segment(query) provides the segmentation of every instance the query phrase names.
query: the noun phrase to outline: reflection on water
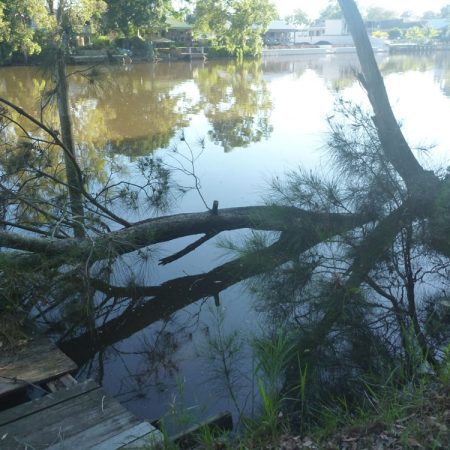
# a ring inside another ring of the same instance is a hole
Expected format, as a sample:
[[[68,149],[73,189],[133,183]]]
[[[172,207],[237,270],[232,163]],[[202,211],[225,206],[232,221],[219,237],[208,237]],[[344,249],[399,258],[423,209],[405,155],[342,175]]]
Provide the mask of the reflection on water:
[[[301,164],[311,168],[322,163],[326,116],[332,113],[335,96],[339,92],[358,101],[363,96],[352,74],[358,66],[355,56],[342,55],[338,57],[275,58],[263,61],[156,64],[102,68],[102,78],[92,86],[75,67],[70,86],[76,139],[88,166],[101,174],[108,158],[119,159],[131,168],[136,157],[154,152],[162,154],[183,136],[192,142],[203,138],[204,153],[196,164],[207,197],[231,205],[249,204],[260,200],[260,192],[255,192],[266,176],[278,175]],[[187,240],[172,242],[148,253],[133,254],[118,262],[96,268],[103,281],[74,275],[70,283],[59,284],[57,272],[50,297],[61,298],[62,304],[48,304],[43,291],[41,307],[35,313],[41,326],[59,338],[63,349],[81,366],[80,377],[94,377],[138,415],[153,419],[164,414],[181,381],[185,385],[183,402],[187,405],[198,404],[204,406],[198,415],[208,415],[235,406],[228,400],[216,402],[216,391],[205,387],[205,380],[211,380],[211,358],[200,358],[208,344],[217,343],[217,313],[221,318],[222,336],[234,336],[236,331],[258,332],[261,322],[282,323],[286,316],[311,319],[315,311],[303,311],[293,304],[301,278],[298,272],[275,271],[290,256],[287,251],[271,253],[270,264],[248,266],[239,261],[223,262],[224,252],[217,248],[218,239],[167,267],[158,267],[158,258],[183,248]],[[447,149],[448,125],[441,125],[444,109],[449,107],[450,83],[450,58],[445,53],[422,57],[402,56],[382,57],[380,63],[396,108],[402,111],[407,135],[413,139],[430,130],[442,153]],[[33,68],[10,68],[1,70],[0,93],[31,112],[38,112],[38,99],[45,87],[43,77]],[[412,78],[416,84],[415,91],[433,93],[433,105],[423,105],[427,119],[425,130],[410,124],[419,119],[412,117],[405,87]],[[347,331],[358,322],[353,342],[374,340],[365,331],[365,319],[358,310],[352,310],[340,331]],[[244,374],[251,364],[247,348],[239,348],[239,370]],[[185,210],[203,208],[193,196],[180,206]],[[274,277],[255,278],[257,287],[242,282],[273,269]],[[291,294],[279,299],[285,286],[292,286]],[[355,359],[365,348],[353,346]],[[375,350],[383,353],[385,342],[381,342]],[[324,358],[339,352],[323,351]],[[48,110],[46,121],[56,120]],[[256,311],[251,300],[259,301]],[[337,361],[330,359],[329,368]]]

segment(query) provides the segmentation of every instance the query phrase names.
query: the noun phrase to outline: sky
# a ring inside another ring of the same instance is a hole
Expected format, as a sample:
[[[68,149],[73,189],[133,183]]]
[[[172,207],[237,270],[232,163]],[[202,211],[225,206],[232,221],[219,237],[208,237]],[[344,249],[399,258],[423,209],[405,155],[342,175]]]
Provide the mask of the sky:
[[[425,11],[432,10],[439,11],[441,7],[447,4],[450,4],[450,0],[359,0],[357,4],[361,7],[378,6],[387,9],[399,12],[403,12],[407,10],[411,11],[415,14],[420,15]],[[273,0],[277,7],[280,16],[283,17],[292,13],[295,9],[299,8],[306,12],[311,19],[317,18],[321,10],[327,6],[329,0]]]

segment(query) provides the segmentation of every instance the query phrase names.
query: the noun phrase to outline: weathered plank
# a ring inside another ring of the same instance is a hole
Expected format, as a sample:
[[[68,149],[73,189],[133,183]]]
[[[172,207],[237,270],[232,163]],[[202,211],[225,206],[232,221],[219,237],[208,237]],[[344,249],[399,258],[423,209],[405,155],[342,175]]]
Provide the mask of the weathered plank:
[[[98,384],[91,380],[86,381],[78,384],[69,389],[62,390],[44,396],[31,402],[28,402],[4,411],[0,413],[0,427],[7,424],[39,412],[61,403],[77,397],[91,391],[99,388]]]
[[[98,448],[97,450],[119,448],[137,440],[146,435],[156,433],[156,429],[146,422],[143,423],[127,410],[116,400],[107,396],[105,392],[92,381],[88,381],[62,391],[55,392],[43,398],[17,407],[0,415],[4,425],[0,426],[0,448],[25,448],[59,450]]]
[[[36,337],[22,345],[13,353],[9,353],[0,356],[0,397],[26,387],[31,384],[39,384],[75,371],[77,368],[76,364],[71,360],[53,344],[49,342],[46,338]]]
[[[160,432],[149,423],[147,422],[141,422],[136,426],[106,440],[92,448],[92,450],[109,450],[112,448],[116,449],[125,447],[140,439],[144,436],[147,436],[154,432],[162,436]],[[147,446],[150,442],[150,440],[147,440]]]
[[[143,437],[121,447],[119,447],[120,449],[133,450],[138,450],[147,449],[145,450],[156,448],[166,448],[162,445],[164,444],[164,439],[163,435],[159,430],[155,429],[154,431],[148,434]]]
[[[84,437],[90,429],[112,418],[117,418],[117,425],[119,429],[125,421],[125,429],[129,425],[130,413],[124,412],[124,408],[117,402],[107,398],[105,393],[99,388],[83,395],[55,405],[40,412],[18,420],[0,428],[0,436],[7,434],[4,441],[8,446],[18,442],[23,445],[38,449],[53,447],[57,448],[62,445],[66,448],[70,448],[66,443],[72,437],[82,433]],[[109,431],[116,432],[115,422],[111,429],[108,425],[104,431],[107,439]],[[89,448],[80,443],[77,448]]]

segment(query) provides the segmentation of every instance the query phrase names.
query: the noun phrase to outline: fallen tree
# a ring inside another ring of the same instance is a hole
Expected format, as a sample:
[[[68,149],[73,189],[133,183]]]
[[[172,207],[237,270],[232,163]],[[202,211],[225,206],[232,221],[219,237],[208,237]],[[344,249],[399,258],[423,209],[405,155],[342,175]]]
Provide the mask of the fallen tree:
[[[348,179],[341,182],[347,195],[340,196],[332,190],[328,193],[326,185],[303,178],[300,182],[301,189],[294,189],[298,199],[288,198],[275,205],[220,209],[216,206],[205,212],[164,216],[133,223],[117,214],[119,202],[160,201],[169,188],[163,163],[150,157],[143,159],[140,168],[147,184],[140,186],[110,177],[107,184],[100,189],[94,182],[90,186],[84,170],[53,128],[7,100],[0,98],[4,149],[15,145],[17,156],[3,161],[4,172],[0,184],[4,213],[1,219],[0,244],[3,248],[19,251],[20,257],[38,257],[54,267],[77,265],[87,267],[89,289],[95,288],[106,295],[126,295],[123,287],[90,278],[89,270],[96,261],[111,259],[163,242],[182,237],[202,235],[200,239],[161,261],[167,264],[183,257],[220,233],[229,230],[247,229],[280,232],[278,243],[254,252],[253,257],[264,258],[269,256],[270,264],[251,265],[250,260],[239,259],[204,274],[173,280],[161,286],[133,287],[139,296],[152,297],[149,309],[162,302],[174,302],[168,312],[174,312],[179,306],[219,292],[229,286],[287,263],[293,263],[314,246],[335,239],[341,241],[348,264],[334,289],[332,307],[325,312],[315,333],[311,334],[308,347],[316,346],[328,334],[347,306],[352,304],[363,286],[370,287],[392,303],[399,329],[405,325],[405,316],[410,320],[424,355],[434,364],[434,356],[427,343],[417,313],[414,285],[418,278],[411,266],[412,241],[445,255],[450,255],[447,229],[450,210],[448,181],[422,168],[406,140],[396,120],[361,17],[353,0],[338,1],[354,39],[361,65],[360,81],[367,92],[373,111],[373,118],[361,126],[371,146],[362,146],[357,138],[351,143],[338,128],[334,134],[336,152],[345,156],[343,172]],[[410,243],[402,248],[403,264],[397,271],[406,293],[406,300],[398,298],[374,280],[370,273],[387,259],[399,259],[398,245],[394,243],[400,238]],[[70,213],[70,192],[83,200],[84,220]],[[69,159],[81,183],[73,184],[61,169],[63,159]],[[121,318],[116,318],[104,325],[103,333],[107,336],[121,328]],[[10,139],[6,132],[12,127],[22,132],[22,137]],[[131,306],[122,320],[143,312]],[[326,200],[310,201],[322,189]],[[355,202],[350,196],[364,196],[363,201]],[[178,292],[179,303],[173,300],[173,291]],[[149,321],[140,321],[136,326],[145,326]],[[355,187],[349,186],[351,178],[355,178]]]

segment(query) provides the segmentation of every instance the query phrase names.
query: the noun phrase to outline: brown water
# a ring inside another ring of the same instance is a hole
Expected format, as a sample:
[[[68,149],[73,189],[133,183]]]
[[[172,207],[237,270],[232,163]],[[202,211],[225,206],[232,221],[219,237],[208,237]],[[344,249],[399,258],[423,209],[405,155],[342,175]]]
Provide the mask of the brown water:
[[[261,203],[269,179],[301,166],[326,172],[332,170],[326,156],[327,116],[331,115],[336,97],[341,95],[358,103],[367,104],[364,94],[352,75],[358,66],[355,55],[284,58],[246,62],[166,63],[103,67],[98,80],[92,84],[79,72],[80,67],[71,68],[70,92],[75,133],[82,161],[102,180],[114,163],[121,166],[120,177],[133,177],[135,158],[155,152],[170,162],[175,147],[184,154],[190,154],[189,145],[195,157],[195,171],[201,182],[203,195],[209,205],[217,199],[222,207]],[[96,331],[83,324],[75,326],[62,310],[54,316],[55,322],[63,317],[58,329],[63,338],[63,347],[81,366],[79,378],[94,377],[137,414],[150,419],[162,417],[173,403],[195,408],[190,412],[203,416],[234,408],[215,368],[214,349],[218,328],[229,337],[236,331],[242,340],[259,331],[264,319],[254,309],[255,299],[244,283],[230,286],[220,293],[220,308],[211,297],[178,295],[175,285],[156,294],[119,293],[99,308],[95,317]],[[405,134],[413,145],[435,144],[432,152],[418,156],[427,167],[448,166],[450,157],[450,130],[447,123],[450,106],[450,54],[437,54],[432,56],[381,56],[379,60],[396,115],[403,121]],[[205,272],[231,258],[214,240],[167,267],[159,267],[155,258],[144,262],[138,255],[129,255],[114,267],[116,286],[126,288],[131,279],[138,285],[157,286],[165,281]],[[6,68],[0,70],[0,94],[34,113],[39,112],[38,101],[45,87],[44,76],[34,68]],[[236,361],[240,389],[238,396],[248,412],[252,406],[246,395],[252,383],[248,378],[252,363],[247,345],[243,345]],[[191,191],[172,203],[171,211],[202,211],[206,208],[197,192]],[[182,239],[158,246],[152,254],[161,257],[177,251],[193,239]],[[181,183],[192,183],[190,177],[178,170],[174,176]],[[145,217],[149,212],[142,211],[131,218]],[[99,291],[97,303],[107,297]],[[47,120],[54,121],[54,113],[48,112]]]

